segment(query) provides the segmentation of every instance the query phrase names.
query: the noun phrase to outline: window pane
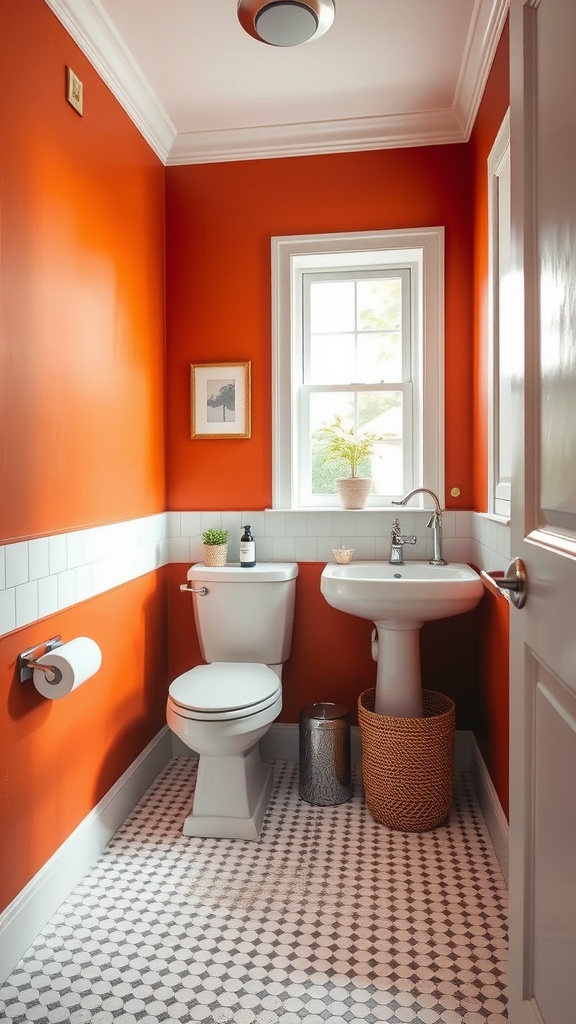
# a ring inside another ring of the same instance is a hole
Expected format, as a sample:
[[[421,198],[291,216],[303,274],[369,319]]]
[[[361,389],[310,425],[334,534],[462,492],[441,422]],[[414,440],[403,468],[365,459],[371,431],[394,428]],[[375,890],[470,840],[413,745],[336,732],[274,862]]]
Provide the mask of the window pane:
[[[368,335],[340,334],[325,334],[310,337],[310,364],[307,382],[314,384],[323,384],[394,383],[402,380],[402,342],[400,334],[372,333]]]
[[[400,331],[402,323],[402,281],[400,277],[396,278],[387,277],[376,279],[362,279],[357,281],[357,326],[359,330],[369,330]]]
[[[363,460],[359,468],[359,475],[370,476],[375,480],[375,493],[386,494],[402,493],[403,487],[402,421],[402,392],[363,392],[331,393],[310,394],[310,442],[311,490],[313,495],[336,494],[335,479],[351,475],[349,463],[343,459],[326,459],[324,452],[324,442],[319,433],[320,428],[333,425],[336,415],[340,417],[345,430],[356,428],[360,433],[377,434],[383,439],[375,444],[375,455]]]
[[[318,336],[313,336],[310,340],[310,357],[309,382],[313,384],[349,384],[353,382],[363,382],[356,374],[355,334],[323,334]]]
[[[382,494],[399,494],[404,491],[403,476],[403,399],[402,392],[387,392],[358,393],[357,414],[359,429],[368,433],[376,434],[383,439],[375,444],[375,455],[371,460],[371,475],[374,481],[374,492]]]
[[[402,339],[399,333],[371,333],[358,336],[357,354],[355,372],[354,376],[349,378],[349,383],[392,383],[402,381]]]
[[[402,276],[382,278],[356,278],[310,281],[309,301],[308,362],[306,382],[314,383],[392,383],[402,380],[403,359],[402,354]]]
[[[353,281],[329,281],[325,282],[312,282],[310,288],[310,327],[312,333],[324,333],[354,331],[355,327],[355,290]]]

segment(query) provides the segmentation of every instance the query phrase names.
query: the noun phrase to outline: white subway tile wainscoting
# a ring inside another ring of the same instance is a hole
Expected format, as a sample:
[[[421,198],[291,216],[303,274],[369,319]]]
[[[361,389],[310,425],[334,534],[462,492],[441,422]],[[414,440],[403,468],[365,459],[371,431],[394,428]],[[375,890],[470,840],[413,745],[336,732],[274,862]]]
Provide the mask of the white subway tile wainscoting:
[[[256,558],[263,561],[327,562],[333,560],[332,549],[341,545],[354,548],[354,559],[388,559],[392,519],[398,514],[404,533],[418,536],[417,544],[410,548],[409,559],[423,560],[432,557],[431,531],[425,528],[430,514],[425,510],[403,509],[395,510],[315,511],[172,512],[46,537],[0,545],[0,636],[127,582],[171,562],[191,563],[202,560],[202,532],[210,527],[226,528],[230,531],[229,561],[239,560],[239,540],[243,524],[250,522],[256,542]],[[444,512],[444,549],[447,560],[472,563],[488,570],[504,570],[510,559],[509,527],[506,521],[476,512]]]
[[[431,511],[408,508],[395,510],[379,510],[287,511],[271,510],[252,512],[168,512],[168,560],[174,562],[194,562],[202,559],[201,532],[212,525],[230,530],[229,557],[231,561],[237,560],[241,527],[249,521],[257,546],[257,558],[264,561],[294,560],[327,562],[333,559],[332,549],[341,545],[354,548],[354,559],[383,560],[389,558],[391,522],[398,515],[404,533],[417,536],[418,540],[407,555],[408,559],[424,560],[432,557],[431,531],[426,528]],[[445,557],[452,561],[472,562],[482,568],[497,570],[506,568],[509,560],[509,528],[506,521],[478,513],[449,511],[443,513],[443,526]]]

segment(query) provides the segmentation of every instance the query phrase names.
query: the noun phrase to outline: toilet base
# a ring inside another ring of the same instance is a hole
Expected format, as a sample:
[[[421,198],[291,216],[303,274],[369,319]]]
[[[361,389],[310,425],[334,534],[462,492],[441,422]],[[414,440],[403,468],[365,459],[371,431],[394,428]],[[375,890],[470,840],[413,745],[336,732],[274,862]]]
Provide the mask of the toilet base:
[[[192,811],[184,821],[182,832],[186,837],[219,838],[233,838],[251,840],[258,840],[273,786],[273,773],[271,767],[262,764],[257,743],[250,750],[242,754],[226,756],[212,756],[203,753],[200,757]]]

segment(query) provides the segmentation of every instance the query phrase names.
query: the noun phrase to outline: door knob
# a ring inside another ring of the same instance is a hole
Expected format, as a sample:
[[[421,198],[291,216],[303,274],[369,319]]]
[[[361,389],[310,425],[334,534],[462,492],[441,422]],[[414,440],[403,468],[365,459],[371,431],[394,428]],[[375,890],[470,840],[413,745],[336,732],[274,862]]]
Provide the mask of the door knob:
[[[527,578],[525,566],[522,560],[517,556],[509,565],[504,576],[500,576],[492,572],[488,574],[494,581],[499,588],[510,592],[510,598],[513,604],[519,609],[523,607],[526,601],[527,591]]]

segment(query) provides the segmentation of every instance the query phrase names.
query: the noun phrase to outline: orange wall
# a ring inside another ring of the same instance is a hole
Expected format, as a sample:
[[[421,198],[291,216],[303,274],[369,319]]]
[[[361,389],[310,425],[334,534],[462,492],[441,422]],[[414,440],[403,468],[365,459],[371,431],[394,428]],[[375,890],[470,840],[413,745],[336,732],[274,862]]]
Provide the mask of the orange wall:
[[[459,486],[460,498],[447,500],[450,507],[472,508],[472,317],[472,200],[468,146],[446,146],[167,168],[167,379],[169,399],[167,414],[168,509],[262,509],[271,505],[271,321],[270,237],[274,235],[446,225],[446,491]],[[189,363],[252,359],[253,379],[253,424],[251,440],[189,440]]]
[[[43,0],[1,0],[0,19],[0,544],[164,511],[164,168]],[[99,800],[165,722],[166,654],[165,573],[158,571],[0,639],[0,832],[2,836],[1,911]],[[84,687],[61,702],[48,702],[15,678],[16,653],[57,633],[68,639],[81,633],[95,637],[103,652],[103,668]],[[84,82],[85,112],[82,118],[65,102],[65,65],[69,63]]]
[[[489,398],[488,361],[488,194],[487,159],[509,104],[509,36],[507,25],[500,41],[469,144],[471,153],[474,191],[474,248],[473,253],[474,287],[473,352],[474,364],[474,477],[473,482],[474,508],[480,512],[487,509],[488,440],[488,402]],[[508,661],[509,651],[508,602],[494,593],[487,593],[478,612],[479,622],[478,700],[475,718],[475,734],[505,813],[508,809],[508,758],[509,692]]]
[[[468,146],[461,145],[167,168],[167,425],[168,509],[263,509],[271,504],[271,366],[270,239],[272,235],[444,225],[446,236],[446,490],[458,485],[461,497],[449,500],[451,507],[472,507],[472,319],[472,200]],[[321,596],[319,584],[320,564],[300,565],[292,654],[285,668],[283,721],[297,722],[299,708],[315,700],[341,700],[355,712],[358,693],[375,683],[375,665],[370,656],[370,624],[333,611]],[[251,440],[189,440],[189,363],[252,359],[253,374],[253,427]],[[170,567],[170,603],[178,609],[170,624],[173,667],[180,671],[199,659],[189,605],[185,614],[178,585],[185,577],[185,566]],[[458,692],[460,726],[470,720],[469,701],[474,691],[473,677],[463,680],[459,664],[438,672],[426,657],[425,672],[445,692]],[[463,617],[449,626],[453,649],[463,649],[460,639],[469,629]],[[428,631],[430,651],[441,626]]]
[[[508,34],[506,28],[494,62],[472,140],[469,145],[167,168],[167,258],[168,404],[167,421],[168,509],[262,509],[271,503],[270,236],[274,235],[444,224],[446,231],[446,387],[445,412],[446,507],[485,509],[487,449],[486,314],[487,235],[486,160],[508,104]],[[481,728],[481,742],[503,806],[507,808],[507,686],[493,688],[508,658],[507,634],[500,607],[484,601],[480,619],[472,615],[428,625],[422,632],[423,682],[456,698],[459,728]],[[358,692],[374,683],[375,668],[369,654],[369,625],[332,611],[319,594],[319,565],[301,565],[292,656],[285,670],[283,721],[296,721],[299,707],[313,700],[340,699],[354,709]],[[253,436],[249,441],[189,441],[189,363],[246,359],[253,362]],[[170,601],[178,610],[171,618],[172,675],[200,659],[193,627],[176,588],[185,576],[185,566],[170,567]],[[455,485],[461,492],[457,500],[448,496]],[[477,644],[484,653],[476,659]]]
[[[4,0],[0,6],[0,134],[2,265],[0,280],[0,436],[3,440],[0,464],[0,539],[6,541],[163,511],[164,505],[163,371],[164,168],[42,0]],[[85,112],[82,118],[65,102],[65,64],[70,63],[84,83]]]
[[[166,592],[164,572],[152,573],[64,611],[44,621],[9,634],[0,641],[0,675],[4,697],[0,719],[0,756],[2,760],[2,790],[0,806],[0,831],[2,835],[2,871],[0,875],[0,908],[7,905],[78,825],[165,724]],[[31,682],[20,683],[16,670],[17,653],[59,631],[65,639],[87,634],[100,645],[103,665],[97,674],[64,699],[50,702],[39,695]]]

